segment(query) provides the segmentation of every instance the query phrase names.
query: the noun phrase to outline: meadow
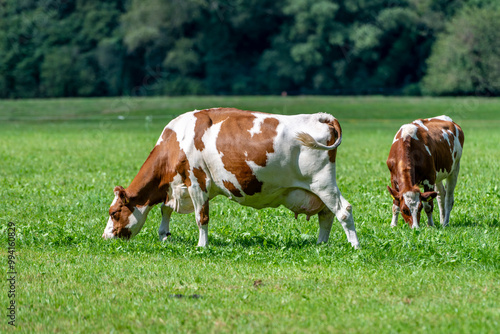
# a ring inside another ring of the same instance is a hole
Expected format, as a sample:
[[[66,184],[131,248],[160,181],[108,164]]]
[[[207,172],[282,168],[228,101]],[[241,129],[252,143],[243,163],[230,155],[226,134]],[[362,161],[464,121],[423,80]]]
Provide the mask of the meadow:
[[[0,252],[3,274],[0,295],[0,333],[9,330],[24,333],[181,333],[400,333],[495,333],[500,326],[500,192],[499,188],[500,152],[500,100],[472,98],[343,97],[298,97],[185,97],[19,100],[0,100]],[[197,249],[198,231],[193,215],[172,214],[170,241],[160,244],[156,235],[161,217],[159,208],[152,210],[142,231],[131,241],[101,239],[115,185],[127,187],[142,165],[167,122],[185,111],[220,106],[287,114],[327,112],[338,118],[345,134],[337,155],[337,182],[345,198],[352,204],[361,250],[352,249],[339,223],[335,220],[328,244],[317,245],[318,217],[294,219],[293,213],[284,208],[257,210],[239,206],[219,196],[210,203],[209,247]],[[440,228],[437,204],[434,214],[436,228],[423,227],[413,231],[400,220],[398,227],[390,229],[392,201],[386,189],[390,175],[385,163],[392,140],[399,126],[412,120],[444,114],[453,118],[465,131],[465,145],[449,228]],[[8,223],[15,224],[15,289],[16,317],[15,328],[8,324],[7,309],[12,298],[8,297]]]

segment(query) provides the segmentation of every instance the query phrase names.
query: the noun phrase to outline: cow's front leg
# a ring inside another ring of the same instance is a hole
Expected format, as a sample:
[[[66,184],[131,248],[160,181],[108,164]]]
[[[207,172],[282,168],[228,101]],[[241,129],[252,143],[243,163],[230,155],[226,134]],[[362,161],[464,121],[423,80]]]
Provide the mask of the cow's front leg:
[[[428,221],[428,225],[429,227],[433,227],[434,225],[432,217],[433,209],[433,202],[431,198],[431,201],[427,202],[428,201],[422,201],[423,207],[427,215]]]
[[[391,227],[396,227],[397,225],[398,218],[400,211],[400,207],[393,203],[392,210],[393,215],[392,213]]]
[[[337,187],[334,188],[325,192],[318,192],[317,194],[320,198],[325,204],[335,215],[341,224],[346,234],[347,239],[355,249],[359,249],[359,243],[356,232],[355,228],[354,219],[352,213],[352,207],[348,201],[344,199]]]
[[[332,226],[334,215],[326,206],[325,208],[318,213],[319,229],[318,244],[325,242],[325,243],[328,241]]]
[[[166,205],[162,203],[161,207],[162,217],[162,218],[158,233],[159,233],[159,240],[162,241],[166,241],[167,239],[171,234],[169,231],[169,225],[170,217],[173,211],[173,209]]]
[[[424,209],[426,213],[428,220],[428,225],[429,227],[433,227],[434,225],[432,217],[433,209],[433,199],[432,197],[428,197],[429,201],[422,200],[422,204]],[[424,188],[424,192],[432,191],[435,190],[435,186],[425,185]]]
[[[355,249],[359,249],[359,242],[355,228],[354,219],[352,213],[352,208],[351,204],[340,195],[341,203],[340,211],[339,209],[336,213],[337,220],[339,220],[346,234],[348,240]]]

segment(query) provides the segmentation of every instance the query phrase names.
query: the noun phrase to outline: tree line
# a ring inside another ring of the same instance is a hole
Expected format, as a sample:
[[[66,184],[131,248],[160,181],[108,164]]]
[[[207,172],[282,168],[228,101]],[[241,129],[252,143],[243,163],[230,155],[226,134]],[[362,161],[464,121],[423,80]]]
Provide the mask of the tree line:
[[[500,96],[500,4],[494,0],[165,0],[22,0],[0,0],[0,98],[13,98],[88,96],[216,94],[362,94],[459,95]]]

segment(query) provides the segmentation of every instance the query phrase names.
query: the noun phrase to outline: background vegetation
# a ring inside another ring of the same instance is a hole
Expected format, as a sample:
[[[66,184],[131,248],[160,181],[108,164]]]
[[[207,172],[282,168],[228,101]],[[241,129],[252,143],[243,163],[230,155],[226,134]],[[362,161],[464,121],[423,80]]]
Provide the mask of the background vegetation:
[[[0,97],[9,98],[36,97],[177,95],[186,94],[279,94],[284,91],[290,94],[453,94],[487,96],[498,95],[500,91],[498,56],[500,51],[499,2],[494,0],[190,0],[114,0],[106,1],[84,0],[0,0]]]
[[[133,333],[137,332],[164,333],[351,333],[355,332],[458,333],[495,333],[500,325],[500,195],[498,185],[500,124],[498,99],[459,98],[313,97],[152,97],[138,98],[46,99],[42,100],[0,101],[0,242],[0,256],[5,266],[7,257],[7,221],[16,223],[17,287],[17,331],[23,333]],[[343,194],[353,204],[356,226],[362,249],[355,251],[348,243],[340,224],[335,221],[329,243],[317,246],[318,218],[295,220],[293,213],[283,208],[258,210],[242,207],[223,198],[215,198],[210,206],[209,248],[196,248],[198,234],[194,215],[172,214],[170,242],[160,243],[156,237],[161,216],[159,208],[152,209],[142,233],[130,241],[101,239],[115,185],[129,184],[153,147],[165,124],[179,113],[212,106],[228,106],[287,114],[328,112],[340,119],[344,135],[337,157],[337,180]],[[461,125],[465,133],[465,145],[450,226],[412,230],[402,223],[395,229],[390,228],[391,200],[386,190],[389,174],[385,162],[394,135],[400,125],[420,117],[436,116],[447,113]],[[1,308],[7,305],[7,281],[2,279],[0,298]],[[10,329],[6,317],[1,317],[0,333]]]

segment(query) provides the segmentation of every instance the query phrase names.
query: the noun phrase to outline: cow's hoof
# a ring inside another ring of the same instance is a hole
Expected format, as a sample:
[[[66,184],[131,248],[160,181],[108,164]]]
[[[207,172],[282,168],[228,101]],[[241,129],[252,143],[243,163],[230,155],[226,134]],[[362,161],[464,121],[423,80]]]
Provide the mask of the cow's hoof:
[[[162,236],[160,236],[160,241],[165,242],[163,241],[167,241],[169,236],[171,236],[171,234],[169,231],[166,235]]]

